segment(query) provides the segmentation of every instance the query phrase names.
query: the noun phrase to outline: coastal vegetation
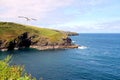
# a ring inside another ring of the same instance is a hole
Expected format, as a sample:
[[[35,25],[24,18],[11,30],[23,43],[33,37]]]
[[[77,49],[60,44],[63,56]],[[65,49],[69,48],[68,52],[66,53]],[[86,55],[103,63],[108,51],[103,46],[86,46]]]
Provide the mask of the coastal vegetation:
[[[7,56],[4,60],[0,60],[0,80],[37,80],[30,75],[26,73],[25,74],[24,66],[14,65],[9,65],[9,64],[11,57],[12,56]]]
[[[0,50],[11,50],[23,48],[29,47],[34,48],[41,50],[52,49],[58,49],[71,48],[75,48],[79,47],[77,45],[73,45],[72,42],[72,41],[69,37],[69,36],[74,35],[76,35],[76,33],[67,32],[63,31],[55,30],[53,29],[43,28],[27,25],[20,24],[11,22],[0,22]]]
[[[9,41],[26,32],[30,32],[30,35],[34,35],[32,34],[39,36],[40,37],[44,37],[42,36],[49,38],[51,39],[49,40],[56,40],[56,41],[60,39],[62,37],[66,37],[66,35],[57,31],[50,29],[44,28],[40,28],[33,26],[28,25],[24,25],[16,23],[10,22],[0,22],[0,39],[4,39]]]

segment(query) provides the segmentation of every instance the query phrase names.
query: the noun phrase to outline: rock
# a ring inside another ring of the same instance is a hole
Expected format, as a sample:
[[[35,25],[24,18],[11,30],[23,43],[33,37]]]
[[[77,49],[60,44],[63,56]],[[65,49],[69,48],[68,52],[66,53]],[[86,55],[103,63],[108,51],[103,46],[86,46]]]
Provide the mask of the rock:
[[[0,40],[0,49],[4,49],[6,46],[6,42],[8,42],[4,40]]]
[[[56,42],[50,42],[50,40],[48,38],[44,37],[38,37],[37,35],[33,35],[33,33],[31,36],[29,32],[26,32],[20,35],[16,38],[12,40],[11,41],[6,43],[5,41],[0,40],[0,49],[11,50],[19,49],[28,47],[35,48],[41,50],[56,49],[61,49],[74,48],[78,48],[78,46],[73,44],[72,45],[72,41],[71,38],[68,37],[61,39],[63,41],[59,42],[60,41]]]
[[[72,41],[71,38],[67,37],[68,38],[63,38],[64,44],[62,44],[66,46],[71,45]]]
[[[17,47],[21,48],[25,48],[30,46],[31,44],[31,37],[29,37],[29,33],[27,32],[23,33],[22,35],[18,36],[18,38]]]
[[[15,39],[14,39],[6,44],[8,45],[7,46],[8,50],[14,50],[14,48],[22,48],[29,47],[31,45],[31,41],[29,37],[28,38],[28,34],[30,33],[26,32],[22,34]]]
[[[12,42],[9,42],[7,49],[10,50],[14,50],[14,49],[16,45],[15,41],[10,41]]]
[[[0,40],[0,48],[2,46],[3,42],[4,41]]]

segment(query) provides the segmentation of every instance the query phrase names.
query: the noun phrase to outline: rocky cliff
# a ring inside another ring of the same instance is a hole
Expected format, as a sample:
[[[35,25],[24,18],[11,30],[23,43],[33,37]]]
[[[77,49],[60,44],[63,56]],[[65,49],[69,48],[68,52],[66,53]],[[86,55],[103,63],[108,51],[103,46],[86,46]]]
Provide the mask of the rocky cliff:
[[[77,48],[78,46],[72,43],[72,41],[70,37],[64,33],[56,31],[49,29],[44,29],[29,27],[24,25],[13,23],[8,23],[10,22],[5,23],[1,22],[0,25],[0,32],[1,30],[0,37],[0,50],[11,50],[25,48],[29,47],[34,48],[41,50],[54,49],[58,49],[73,48]]]

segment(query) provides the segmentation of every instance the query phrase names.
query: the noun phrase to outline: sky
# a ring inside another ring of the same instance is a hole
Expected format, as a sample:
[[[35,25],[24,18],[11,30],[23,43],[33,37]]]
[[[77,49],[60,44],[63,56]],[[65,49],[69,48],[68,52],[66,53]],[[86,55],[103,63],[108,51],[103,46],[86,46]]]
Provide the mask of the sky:
[[[120,33],[120,0],[0,0],[0,21],[4,21],[15,22],[30,25],[34,25],[40,27],[57,29],[67,31],[73,31],[81,33]],[[29,18],[33,18],[37,19],[37,21],[31,20],[32,21],[27,21],[23,18],[18,18],[18,16],[24,16]]]

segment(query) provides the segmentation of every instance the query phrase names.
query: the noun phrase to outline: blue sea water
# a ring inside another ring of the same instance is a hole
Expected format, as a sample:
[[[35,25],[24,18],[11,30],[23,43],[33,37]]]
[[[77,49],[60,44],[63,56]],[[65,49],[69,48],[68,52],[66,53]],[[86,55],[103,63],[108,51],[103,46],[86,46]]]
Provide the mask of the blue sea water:
[[[2,59],[6,56],[10,54],[13,55],[12,59],[11,64],[25,65],[25,68],[27,72],[32,74],[32,75],[38,79],[42,77],[43,79],[44,80],[120,80],[120,34],[81,34],[78,36],[71,37],[75,42],[76,43],[83,46],[84,46],[88,47],[84,49],[78,48],[80,49],[72,49],[58,50],[54,50],[40,51],[33,49],[26,49],[8,52],[0,52],[0,59]]]

